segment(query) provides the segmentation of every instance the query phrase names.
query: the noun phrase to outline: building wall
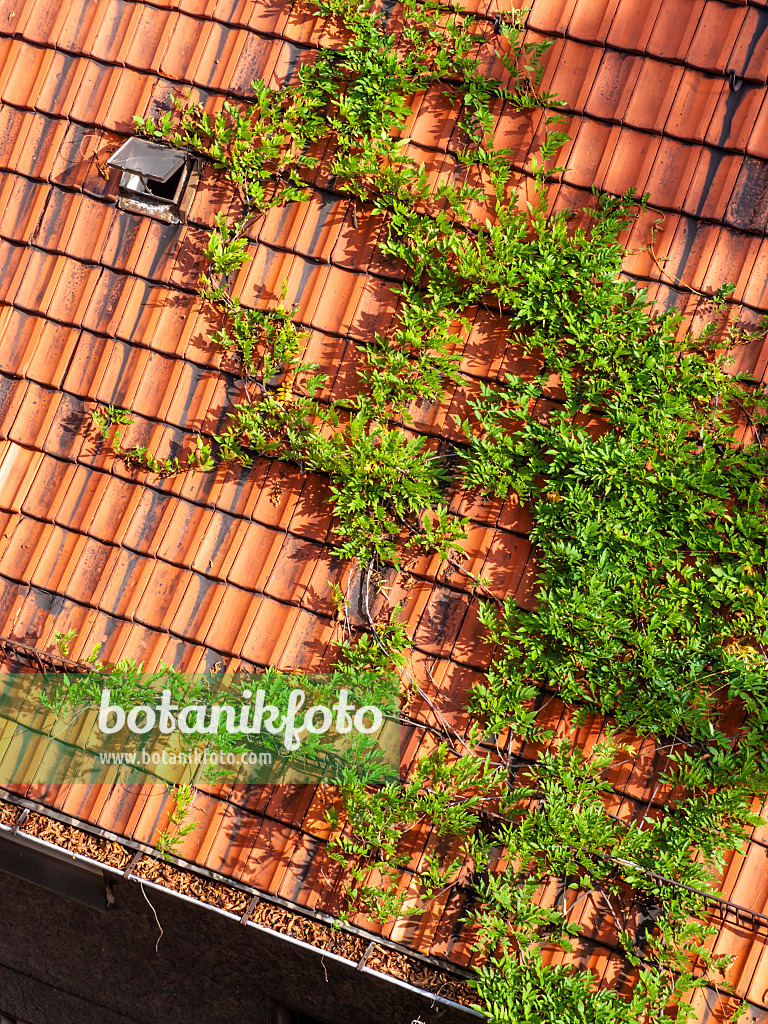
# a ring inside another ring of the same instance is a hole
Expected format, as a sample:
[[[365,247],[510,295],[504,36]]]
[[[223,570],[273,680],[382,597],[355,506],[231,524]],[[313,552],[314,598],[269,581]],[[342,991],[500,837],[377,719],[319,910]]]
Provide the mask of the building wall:
[[[3,912],[0,933],[0,1013],[34,1024],[278,1024],[280,1005],[330,1024],[411,1024],[415,1021],[455,1024],[473,1019],[462,1013],[431,1011],[430,1000],[350,967],[329,956],[283,940],[279,935],[247,927],[170,894],[145,889],[164,931],[155,949],[160,930],[137,881],[118,880],[114,885],[115,905],[103,913],[0,871],[0,906]]]

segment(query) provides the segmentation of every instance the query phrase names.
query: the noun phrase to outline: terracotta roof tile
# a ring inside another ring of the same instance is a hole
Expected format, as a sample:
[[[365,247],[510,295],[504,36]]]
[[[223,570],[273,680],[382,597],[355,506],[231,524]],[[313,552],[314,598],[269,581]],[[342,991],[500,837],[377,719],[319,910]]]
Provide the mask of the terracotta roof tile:
[[[702,282],[703,290],[708,294],[714,293],[724,282],[732,282],[738,285],[736,296],[738,302],[747,280],[751,277],[760,246],[761,239],[722,227],[719,233],[708,268]]]
[[[281,35],[286,39],[306,46],[313,45],[319,45],[325,25],[325,20],[314,14],[313,4],[299,1],[292,4],[287,20],[281,30]]]
[[[746,16],[746,10],[742,7],[736,7],[718,0],[709,0],[705,7],[685,58],[687,63],[702,69],[723,71],[731,65],[730,57]]]
[[[166,614],[162,620],[177,635],[193,640],[201,641],[212,626],[226,589],[224,585],[195,573],[186,573],[184,579],[184,586],[180,588],[174,604],[174,615]]]
[[[768,208],[765,203],[768,196],[768,168],[763,162],[748,156],[742,164],[726,213],[728,223],[740,228],[763,233],[768,222]]]
[[[40,463],[35,476],[34,483],[23,502],[21,510],[27,515],[40,519],[52,520],[72,481],[77,467],[45,456]]]
[[[526,23],[531,27],[541,32],[561,34],[565,32],[577,2],[577,0],[534,0]]]
[[[261,222],[259,233],[259,241],[271,247],[290,248],[301,225],[306,216],[306,204],[287,204],[273,207],[266,214]]]
[[[263,485],[271,466],[269,459],[257,457],[252,467],[230,465],[220,481],[220,488],[215,498],[215,504],[218,509],[239,516],[250,518],[259,499]]]
[[[710,126],[714,112],[727,85],[721,77],[687,69],[684,73],[665,126],[665,131],[671,135],[702,142],[706,136]]]
[[[658,153],[661,140],[657,137],[629,129],[622,129],[615,138],[615,146],[602,180],[602,185],[605,190],[617,194],[622,194],[633,186],[641,196],[647,190],[650,174]]]
[[[19,408],[23,400],[26,389],[26,384],[19,385],[16,380],[0,375],[0,439],[7,439],[9,431],[14,421]]]
[[[563,176],[569,184],[584,188],[598,183],[598,170],[603,164],[603,174],[606,170],[610,154],[606,154],[607,144],[613,130],[611,126],[595,121],[583,120],[579,128],[573,148],[568,156],[568,169]]]
[[[260,599],[247,591],[229,585],[225,590],[211,625],[204,639],[206,644],[218,652],[235,655],[239,654],[246,640],[258,610]]]
[[[240,35],[242,42],[242,49],[236,48],[225,72],[225,80],[228,84],[228,90],[240,95],[250,94],[251,90],[251,82],[258,79],[268,79],[271,75],[280,53],[281,45],[278,40],[271,40],[249,33]],[[264,5],[258,4],[262,9]]]
[[[752,274],[743,289],[743,301],[756,308],[765,308],[768,304],[768,240],[762,239],[759,243],[759,248]]]
[[[430,86],[423,95],[418,105],[414,104],[414,111],[407,123],[405,132],[417,145],[433,149],[446,149],[457,122],[460,107],[438,86]]]
[[[642,65],[631,96],[623,111],[622,117],[626,123],[635,127],[661,132],[668,118],[683,75],[683,69],[679,66],[646,59]]]
[[[602,48],[567,39],[554,44],[541,87],[555,93],[564,100],[568,107],[575,110],[582,110],[598,73],[601,69],[605,52]],[[522,139],[532,131],[531,118],[523,112],[509,111],[501,120],[494,139],[496,144],[515,145],[515,140],[506,141],[506,132],[516,129]]]
[[[348,201],[331,256],[332,262],[344,268],[364,270],[368,269],[368,265],[375,242],[379,238],[383,224],[383,216],[374,216],[366,206],[361,209],[350,201]]]
[[[724,88],[717,103],[706,138],[710,144],[733,149],[743,150],[747,147],[754,122],[758,115],[764,96],[764,87],[744,81],[738,91]]]
[[[270,598],[263,598],[258,607],[257,614],[247,639],[241,651],[241,657],[260,666],[274,665],[278,664],[292,631],[296,624],[299,616],[299,610],[291,606],[286,606]]]
[[[9,543],[4,550],[0,559],[0,573],[9,577],[28,584],[31,577],[38,545],[50,534],[53,529],[50,525],[29,519],[20,519],[15,522],[9,539]]]
[[[693,38],[706,5],[704,0],[691,0],[683,7],[666,3],[661,4],[653,30],[647,44],[647,51],[656,57],[683,60]]]
[[[0,105],[0,167],[10,169],[14,167],[12,163],[13,154],[19,138],[22,133],[26,135],[32,115],[4,105]]]
[[[230,562],[227,568],[226,577],[228,581],[247,590],[263,592],[285,542],[285,536],[278,531],[268,530],[258,524],[241,522],[236,542],[232,546]]]
[[[606,38],[620,0],[588,0],[576,5],[568,26],[568,32],[573,38],[588,40],[592,42],[604,42]]]
[[[339,639],[333,623],[327,621],[312,612],[301,610],[296,620],[292,622],[287,634],[287,641],[275,663],[277,667],[285,671],[297,670],[304,671],[327,671],[338,654],[337,649],[331,645],[334,639]]]
[[[321,549],[319,545],[309,540],[288,535],[279,549],[277,559],[264,588],[265,592],[270,596],[286,602],[294,599],[297,603],[301,602],[315,566],[315,562]]]
[[[226,579],[237,554],[246,524],[238,519],[217,511],[205,520],[205,524],[198,534],[192,554],[191,567],[196,571],[222,579]]]
[[[15,22],[15,31],[22,34],[26,40],[37,43],[44,44],[49,42],[56,37],[59,27],[64,20],[65,14],[63,7],[49,7],[49,5],[26,2],[20,11],[18,21]]]
[[[62,6],[63,17],[57,20],[58,31],[55,40],[56,45],[63,50],[78,53],[87,53],[89,40],[95,25],[99,19],[92,5],[85,0],[72,0],[72,2]],[[55,41],[52,36],[51,42]]]
[[[591,116],[607,119],[622,119],[632,98],[644,62],[642,58],[608,49],[604,55],[584,108],[585,112]]]
[[[137,603],[136,588],[145,585],[147,579],[143,574],[146,562],[142,556],[135,554],[124,548],[112,548],[97,588],[94,592],[92,600],[97,607],[110,616],[125,617]]]
[[[673,209],[681,207],[689,191],[692,176],[699,163],[702,151],[699,147],[663,138],[660,143],[650,174],[644,187],[650,194],[651,203]]]
[[[260,0],[253,0],[246,4],[242,15],[248,26],[256,32],[274,35],[280,35],[290,14],[290,8],[286,5],[271,4]]]
[[[181,360],[175,359],[150,351],[144,361],[140,380],[136,391],[130,403],[130,408],[140,415],[161,419],[168,419],[168,410],[174,396],[176,387],[184,372],[185,365]],[[185,424],[189,424],[190,420],[184,420]]]
[[[315,474],[307,474],[290,518],[290,528],[292,533],[321,542],[326,540],[331,525],[332,517],[328,503],[330,496],[330,487],[326,480]]]
[[[274,89],[297,84],[298,80],[298,70],[304,50],[303,48],[285,40],[275,56],[272,72],[268,79],[269,86]]]
[[[768,75],[768,51],[766,47],[766,33],[768,29],[768,10],[759,10],[754,7],[748,7],[741,30],[736,40],[729,64],[739,76],[758,80],[764,84]]]
[[[111,550],[108,546],[89,538],[80,538],[78,544],[73,550],[66,568],[56,589],[60,590],[74,600],[90,603],[94,593],[101,581],[104,569],[108,561]]]
[[[42,447],[49,429],[58,412],[60,396],[58,392],[48,388],[43,388],[31,381],[25,391],[23,400],[13,425],[8,433],[9,439]]]
[[[619,49],[642,51],[646,48],[659,12],[663,5],[662,0],[652,0],[651,4],[644,0],[620,0],[611,24],[606,40],[609,46]]]
[[[3,345],[0,349],[0,370],[7,373],[22,375],[29,360],[30,352],[34,345],[34,339],[37,326],[36,318],[16,310],[8,306],[0,308],[0,329],[3,339]]]
[[[690,186],[682,205],[683,210],[687,213],[716,220],[723,220],[741,165],[741,158],[712,149],[702,148],[694,171],[690,179]],[[689,165],[684,172],[688,173]]]
[[[69,112],[69,105],[76,91],[76,85],[83,70],[82,64],[76,57],[51,50],[42,51],[43,59],[36,71],[36,75],[30,93],[30,98],[36,109],[47,114],[64,115]]]

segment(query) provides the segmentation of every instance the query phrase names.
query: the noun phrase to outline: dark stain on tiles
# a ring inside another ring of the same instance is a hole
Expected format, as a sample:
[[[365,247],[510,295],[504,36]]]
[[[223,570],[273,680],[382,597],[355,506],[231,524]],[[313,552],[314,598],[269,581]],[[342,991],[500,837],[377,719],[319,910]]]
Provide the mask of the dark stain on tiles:
[[[768,30],[768,11],[751,7],[747,10],[742,30],[739,34],[729,61],[729,71],[732,67],[737,76],[756,79],[764,84],[768,73],[768,45],[765,37]]]
[[[26,385],[20,385],[17,380],[0,374],[0,439],[8,438],[8,432],[11,427],[26,390]]]
[[[763,161],[748,157],[743,162],[727,211],[728,222],[739,228],[763,233],[768,222],[768,165]]]

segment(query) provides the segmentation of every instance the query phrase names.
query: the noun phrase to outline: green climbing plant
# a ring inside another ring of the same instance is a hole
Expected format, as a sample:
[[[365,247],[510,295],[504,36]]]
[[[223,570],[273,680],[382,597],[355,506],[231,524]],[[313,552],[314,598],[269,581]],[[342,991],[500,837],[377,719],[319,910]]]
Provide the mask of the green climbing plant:
[[[484,604],[480,617],[498,653],[470,698],[471,727],[460,734],[431,706],[439,739],[401,781],[373,789],[352,776],[339,779],[346,810],[332,854],[348,867],[348,913],[360,908],[380,920],[423,912],[438,900],[456,896],[481,962],[474,982],[480,1006],[491,1024],[576,1021],[649,1023],[689,1016],[686,1000],[695,988],[714,983],[730,1007],[724,959],[705,952],[707,893],[714,893],[726,850],[739,848],[754,818],[751,803],[768,792],[766,632],[766,390],[727,373],[727,359],[713,348],[729,286],[713,294],[712,321],[696,338],[682,332],[678,314],[656,315],[644,292],[620,273],[625,251],[618,239],[646,197],[593,196],[587,226],[572,227],[569,211],[552,213],[550,192],[563,135],[555,97],[540,92],[545,42],[525,42],[522,11],[498,18],[495,37],[506,81],[487,80],[478,55],[491,27],[447,3],[404,1],[396,29],[373,3],[323,0],[316,7],[338,40],[300,63],[293,85],[276,90],[256,81],[248,104],[229,100],[214,115],[183,99],[158,119],[136,120],[139,131],[206,156],[232,186],[240,209],[218,217],[207,246],[201,293],[224,321],[211,340],[236,354],[248,397],[234,411],[209,460],[272,456],[328,476],[338,553],[360,564],[368,594],[374,570],[401,569],[408,552],[427,550],[454,559],[466,523],[448,514],[448,487],[527,502],[533,518],[532,543],[540,569],[535,607],[520,609],[512,598]],[[251,226],[270,207],[308,198],[321,155],[356,218],[363,208],[383,218],[379,249],[404,270],[393,327],[359,342],[359,394],[338,402],[323,396],[321,368],[301,362],[305,338],[297,308],[248,309],[233,291],[232,278],[252,254]],[[485,381],[461,418],[460,476],[408,429],[416,399],[441,402],[468,383],[460,368],[461,338],[475,304],[499,319],[531,372]],[[434,186],[405,134],[426,89],[457,107],[455,169]],[[666,754],[649,780],[651,790],[683,794],[633,820],[612,811],[614,769],[639,737]],[[523,201],[509,151],[493,147],[494,114],[501,99],[518,112],[544,105],[546,135],[532,166],[534,197]],[[408,640],[398,623],[377,621],[366,606],[367,629],[355,639],[346,623],[339,657],[382,678],[406,669]],[[573,915],[592,905],[629,980],[625,987],[601,988],[591,970],[552,957],[597,940]],[[576,714],[605,714],[620,730],[588,754],[554,741],[541,712],[555,696]],[[413,843],[428,830],[437,845],[414,865]],[[540,746],[527,762],[510,752],[528,740]],[[746,340],[733,331],[720,347]],[[345,619],[349,599],[335,594]]]

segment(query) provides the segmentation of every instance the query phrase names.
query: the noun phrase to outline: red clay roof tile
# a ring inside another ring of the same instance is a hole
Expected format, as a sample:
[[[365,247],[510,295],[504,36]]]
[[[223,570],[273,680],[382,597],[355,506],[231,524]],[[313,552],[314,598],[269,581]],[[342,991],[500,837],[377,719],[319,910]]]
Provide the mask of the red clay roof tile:
[[[259,666],[277,665],[299,616],[299,609],[284,605],[270,598],[263,598],[258,607],[257,614],[241,651],[241,657]]]
[[[575,139],[575,144],[568,157],[568,169],[563,177],[570,184],[583,188],[590,187],[595,183],[599,186],[598,169],[604,164],[603,173],[605,173],[610,155],[605,152],[613,128],[608,125],[586,119],[582,121]]]
[[[764,84],[768,75],[768,47],[766,47],[766,33],[768,29],[768,10],[759,10],[751,6],[746,9],[745,18],[731,55],[728,69],[732,68],[738,76],[754,79]]]
[[[131,409],[141,415],[153,418],[168,419],[168,410],[174,395],[176,387],[184,371],[184,364],[181,360],[175,359],[150,351],[144,363],[141,379],[130,403]]]
[[[702,13],[690,46],[685,56],[686,63],[708,71],[723,71],[732,65],[730,59],[734,44],[739,35],[746,16],[746,10],[742,7],[736,7],[718,0],[709,0]]]
[[[125,617],[138,601],[135,592],[137,587],[143,586],[146,580],[142,575],[146,560],[140,556],[124,548],[112,548],[98,585],[92,596],[92,601],[97,607],[110,616]]]
[[[690,177],[690,186],[681,208],[688,214],[719,220],[723,218],[741,166],[741,158],[708,148],[701,148],[694,172]],[[684,174],[690,169],[687,165]]]
[[[342,222],[339,227],[339,233],[330,257],[333,263],[350,270],[366,270],[375,244],[381,234],[384,218],[373,214],[365,205],[361,209],[358,204],[347,201]]]
[[[721,77],[686,69],[679,86],[664,130],[670,135],[700,142],[704,141],[712,121],[713,114],[723,93],[727,86]]]
[[[602,179],[602,186],[606,191],[616,194],[623,194],[630,188],[635,188],[641,196],[647,189],[652,167],[657,157],[661,140],[657,137],[627,129],[622,129],[615,138],[615,146],[610,161]]]
[[[89,538],[80,538],[80,542],[72,551],[65,571],[62,576],[57,588],[74,600],[89,604],[100,582],[112,548]]]
[[[578,0],[534,0],[526,23],[531,27],[541,32],[563,34],[566,30]]]
[[[765,308],[768,303],[768,240],[762,239],[760,244],[753,271],[743,290],[743,302],[757,308]]]
[[[17,5],[19,9],[17,18],[13,23],[15,32],[23,34],[24,38],[28,41],[40,44],[44,44],[55,38],[57,22],[63,21],[64,12],[63,8],[52,5],[26,2],[22,5]]]
[[[173,615],[166,615],[162,621],[177,635],[200,642],[211,627],[226,589],[225,586],[196,573],[185,573],[184,586],[179,587],[179,593],[175,602]]]
[[[751,275],[760,246],[761,239],[722,227],[719,232],[709,265],[702,281],[702,290],[707,294],[711,294],[726,282],[738,283],[743,274],[748,280]],[[743,290],[743,284],[737,291]]]
[[[727,222],[739,228],[762,233],[765,229],[768,222],[768,207],[765,202],[768,197],[768,168],[765,163],[748,156],[742,164],[725,215]]]
[[[642,51],[646,48],[659,12],[663,5],[662,0],[653,0],[649,3],[645,0],[620,0],[611,24],[606,40],[608,45],[620,49]]]
[[[219,652],[236,656],[242,649],[257,614],[261,599],[249,592],[229,585],[225,590],[221,601],[216,610],[216,614],[204,639],[206,645]]]
[[[699,147],[678,142],[668,139],[662,139],[645,188],[650,194],[650,201],[654,204],[674,209],[681,207],[689,190],[691,179],[697,166],[702,151]]]
[[[233,544],[234,553],[226,575],[227,580],[239,587],[252,591],[264,592],[266,584],[273,570],[285,541],[285,536],[278,531],[270,530],[254,523],[242,523],[238,532],[237,545]]]
[[[58,392],[48,388],[43,388],[31,381],[25,391],[24,398],[14,423],[8,434],[10,439],[42,448],[48,431],[57,414],[60,396]]]
[[[582,110],[602,63],[605,51],[600,47],[567,39],[554,43],[542,82],[542,88],[555,93],[573,110]],[[530,138],[534,129],[531,118],[525,112],[509,110],[501,120],[493,140],[496,145],[519,147],[526,138]],[[510,131],[517,134],[510,137]]]
[[[661,5],[653,30],[647,44],[647,49],[650,54],[660,58],[683,60],[688,50],[706,5],[704,0],[690,0],[683,6],[667,3]]]
[[[50,534],[53,529],[50,525],[25,518],[17,521],[14,526],[8,544],[0,559],[0,574],[28,583],[31,577],[38,545]]]
[[[191,567],[196,571],[222,579],[226,579],[229,569],[236,556],[241,537],[240,532],[241,520],[218,511],[205,521],[205,526],[199,531],[193,551]]]
[[[591,116],[607,119],[622,119],[631,100],[644,62],[642,58],[628,54],[607,50],[604,55],[588,97],[584,107],[585,112]]]
[[[661,132],[668,118],[683,75],[683,69],[678,66],[653,60],[644,60],[632,93],[622,115],[625,123],[640,128]]]
[[[35,476],[34,483],[24,501],[21,509],[25,514],[40,519],[52,520],[61,501],[72,482],[76,468],[69,464],[44,456]]]
[[[63,50],[76,53],[86,53],[88,42],[93,24],[99,21],[99,13],[88,0],[73,0],[62,6],[63,17],[57,22],[58,30],[55,40],[56,46]],[[55,42],[52,36],[50,42]]]
[[[724,88],[716,105],[706,138],[711,145],[732,149],[743,150],[747,147],[755,120],[758,115],[765,94],[763,87],[752,83],[744,82],[739,91],[734,91],[729,88]]]
[[[281,44],[279,40],[266,39],[257,35],[249,33],[244,35],[242,50],[235,49],[225,73],[228,77],[224,80],[228,83],[228,90],[238,95],[246,95],[251,93],[251,82],[260,79],[266,80],[270,78],[281,51]],[[278,13],[285,8],[278,8]]]
[[[604,42],[606,38],[618,6],[620,0],[582,0],[575,7],[568,26],[568,34],[574,38],[588,40],[592,42]]]

